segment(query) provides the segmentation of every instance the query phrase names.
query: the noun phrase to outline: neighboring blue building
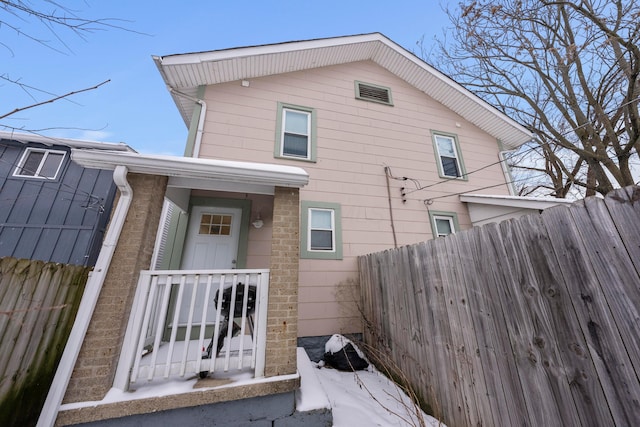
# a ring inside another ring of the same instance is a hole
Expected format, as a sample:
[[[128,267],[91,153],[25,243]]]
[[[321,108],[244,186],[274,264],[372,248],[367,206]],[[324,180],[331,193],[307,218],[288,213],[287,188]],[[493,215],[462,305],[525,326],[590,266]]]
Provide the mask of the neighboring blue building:
[[[107,143],[44,137],[36,135],[0,132],[0,257],[14,257],[78,265],[93,266],[96,261],[110,214],[116,190],[111,171],[83,168],[70,159],[71,149],[122,151],[135,151],[124,143]]]

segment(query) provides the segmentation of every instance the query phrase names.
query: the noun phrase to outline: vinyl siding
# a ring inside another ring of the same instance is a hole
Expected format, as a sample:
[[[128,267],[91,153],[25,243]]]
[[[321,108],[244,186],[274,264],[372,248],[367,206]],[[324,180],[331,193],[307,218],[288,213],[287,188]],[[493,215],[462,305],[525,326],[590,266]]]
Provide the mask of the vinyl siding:
[[[357,277],[356,256],[390,248],[393,244],[384,167],[389,166],[393,175],[414,178],[424,186],[440,181],[431,136],[432,129],[457,135],[467,173],[497,161],[499,148],[495,139],[429,97],[374,63],[367,61],[260,78],[251,80],[249,88],[233,82],[208,87],[204,95],[208,108],[201,151],[201,157],[273,163],[300,166],[310,174],[310,183],[300,191],[300,200],[340,203],[342,211],[343,260],[300,260],[299,321],[299,336],[323,335],[339,332],[359,332],[361,328],[353,300],[359,296],[352,285]],[[406,204],[401,202],[399,187],[415,188],[411,181],[390,181],[394,221],[399,246],[433,238],[424,200],[506,182],[501,167],[497,164],[462,180],[453,180],[408,195]],[[273,158],[278,102],[314,108],[317,115],[317,163]],[[394,107],[355,99],[354,80],[391,88]],[[455,196],[435,199],[429,210],[456,212],[462,229],[471,227],[467,209]],[[265,261],[267,247],[264,240],[270,223],[265,220],[265,227],[258,232],[251,230],[248,256],[258,265]],[[494,194],[508,194],[507,185],[501,185],[482,192]]]
[[[27,145],[7,140],[1,140],[0,148],[0,257],[6,256],[79,265],[93,265],[97,257],[115,193],[115,188],[110,171],[83,168],[70,160],[69,149],[63,146],[48,147],[40,144],[30,144],[31,147],[60,150],[67,152],[57,179],[52,181],[32,178],[14,177],[13,173]]]

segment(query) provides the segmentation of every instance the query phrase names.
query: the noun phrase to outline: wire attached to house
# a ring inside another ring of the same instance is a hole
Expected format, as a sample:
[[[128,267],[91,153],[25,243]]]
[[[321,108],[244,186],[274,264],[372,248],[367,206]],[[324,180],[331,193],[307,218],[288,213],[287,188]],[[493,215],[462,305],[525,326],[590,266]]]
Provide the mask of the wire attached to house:
[[[394,248],[398,248],[394,221],[392,205],[392,202],[390,186],[390,170],[388,166],[385,166],[384,168],[386,179],[388,198],[388,204],[390,216],[390,220],[392,232],[394,243]],[[407,200],[403,200],[404,203]]]
[[[502,183],[487,186],[478,188],[470,189],[465,190],[460,192],[447,194],[426,199],[422,200],[425,205],[432,205],[433,201],[449,197],[457,196],[477,191],[484,190],[514,183],[529,180],[531,179],[531,176],[526,176],[528,177],[513,180]],[[542,175],[547,175],[543,173],[539,173]],[[419,199],[413,199],[416,200],[421,200]]]

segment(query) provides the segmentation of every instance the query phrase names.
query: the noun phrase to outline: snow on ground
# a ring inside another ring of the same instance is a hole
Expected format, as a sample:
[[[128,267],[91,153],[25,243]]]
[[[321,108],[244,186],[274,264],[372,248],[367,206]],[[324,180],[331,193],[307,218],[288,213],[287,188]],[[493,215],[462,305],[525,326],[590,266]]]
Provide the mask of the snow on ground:
[[[332,410],[334,427],[373,426],[445,426],[436,419],[427,415],[409,399],[407,395],[395,384],[371,365],[368,369],[354,372],[343,372],[324,366],[324,362],[316,363],[310,362],[303,349],[298,350],[298,366],[301,377],[301,394],[297,402],[297,409],[301,411],[331,406]],[[325,345],[325,352],[337,353],[350,342],[360,357],[366,358],[355,344],[342,335],[333,335]],[[421,417],[425,424],[419,423]]]
[[[393,427],[420,426],[418,416],[423,417],[425,427],[445,426],[416,407],[398,386],[370,365],[369,369],[355,372],[342,372],[310,361],[303,348],[298,348],[298,370],[302,384],[296,396],[296,407],[299,412],[332,407],[333,427],[376,426]],[[102,401],[84,402],[62,405],[62,409],[71,409],[139,399],[156,397],[193,392],[198,378],[188,380],[162,381],[158,380],[144,383],[135,390],[126,392],[113,388]],[[279,380],[290,377],[295,378],[299,374],[269,378],[253,379],[249,373],[244,373],[230,376],[234,381],[218,388]],[[350,341],[341,336],[336,336],[327,343],[326,349],[335,353]],[[361,354],[355,343],[354,348]]]
[[[416,408],[423,418],[426,426],[440,426],[447,427],[434,418],[423,413],[420,409],[415,407],[408,397],[391,381],[380,372],[371,368],[367,371],[343,372],[324,367],[317,370],[316,374],[328,396],[332,408],[334,427],[375,426],[420,426],[416,412]]]

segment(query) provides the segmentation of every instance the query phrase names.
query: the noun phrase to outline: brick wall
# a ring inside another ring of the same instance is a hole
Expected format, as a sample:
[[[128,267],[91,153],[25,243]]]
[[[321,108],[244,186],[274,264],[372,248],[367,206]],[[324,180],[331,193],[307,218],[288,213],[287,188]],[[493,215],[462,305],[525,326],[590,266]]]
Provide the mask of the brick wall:
[[[168,178],[148,175],[129,174],[128,179],[133,191],[133,199],[117,246],[83,344],[64,399],[64,403],[97,400],[101,400],[112,385],[140,270],[145,270],[149,268]]]
[[[298,271],[299,249],[299,189],[276,187],[274,201],[272,243],[267,331],[265,376],[271,376],[293,374],[297,370],[296,355],[298,307]]]

